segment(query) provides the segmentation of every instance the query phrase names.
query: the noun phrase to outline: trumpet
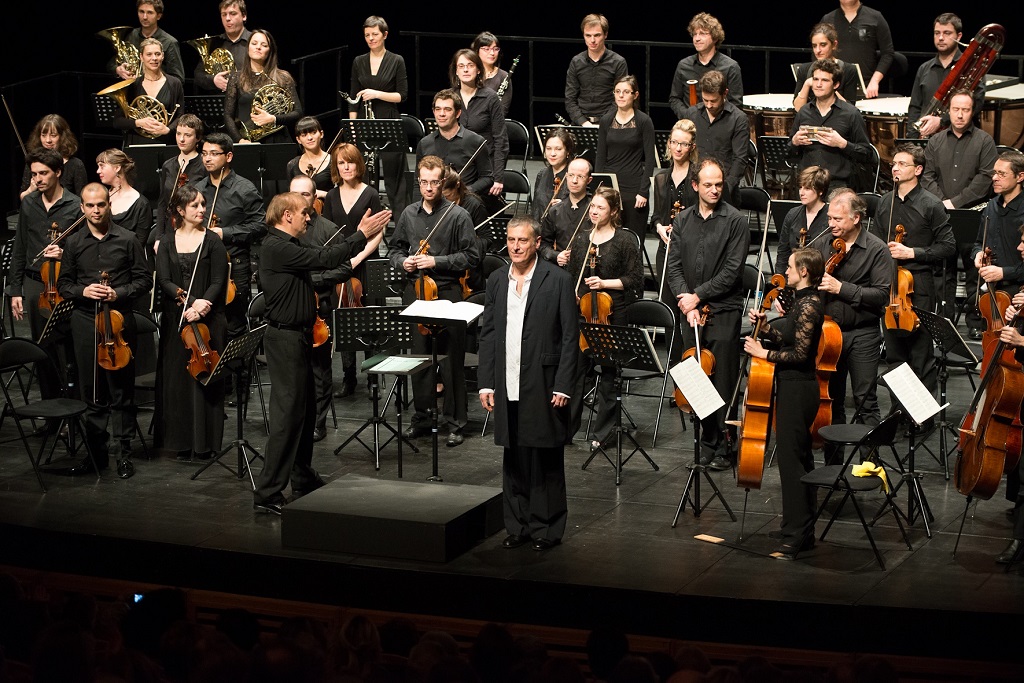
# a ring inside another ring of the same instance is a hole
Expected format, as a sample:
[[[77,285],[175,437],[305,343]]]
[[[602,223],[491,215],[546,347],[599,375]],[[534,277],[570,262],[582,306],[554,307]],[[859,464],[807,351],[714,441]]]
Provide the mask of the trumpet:
[[[227,49],[220,47],[211,51],[210,47],[212,39],[208,34],[202,37],[185,42],[196,49],[200,55],[204,72],[210,75],[226,72],[233,72],[235,67],[233,55]]]
[[[134,98],[129,105],[125,91],[136,79],[132,78],[121,81],[100,91],[96,95],[106,95],[112,97],[120,106],[125,117],[136,121],[140,119],[150,117],[167,126],[177,110],[178,104],[169,115],[163,103],[156,99],[143,94]],[[155,139],[158,135],[145,130],[137,130],[138,134],[148,138]]]
[[[138,76],[141,72],[141,60],[139,52],[136,46],[123,40],[122,37],[130,31],[132,27],[124,26],[119,26],[98,31],[96,35],[111,42],[116,51],[116,64],[125,64],[127,69],[131,72],[133,76]]]
[[[255,93],[250,116],[256,113],[257,108],[276,117],[294,111],[295,104],[287,90],[276,83],[270,83],[259,88]],[[284,126],[275,123],[249,128],[243,122],[241,126],[247,139],[253,142],[258,141],[284,128]]]

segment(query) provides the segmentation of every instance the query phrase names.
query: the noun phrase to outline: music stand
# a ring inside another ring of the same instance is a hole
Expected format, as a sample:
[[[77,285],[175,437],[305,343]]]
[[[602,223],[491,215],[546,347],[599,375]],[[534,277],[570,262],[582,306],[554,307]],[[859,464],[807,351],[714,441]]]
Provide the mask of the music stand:
[[[287,181],[286,172],[287,162],[296,156],[296,145],[292,143],[259,143],[257,144],[237,144],[233,146],[233,158],[231,164],[231,168],[240,175],[246,178],[259,188],[262,195],[267,196],[265,184],[272,181]]]
[[[56,305],[47,319],[43,329],[37,342],[40,347],[44,347],[56,337],[60,334],[63,334],[66,328],[65,325],[74,309],[74,301],[70,299],[65,299]]]
[[[243,373],[249,368],[262,340],[267,326],[265,324],[230,341],[225,348],[213,370],[201,383],[206,387],[212,382],[221,381],[228,372],[233,373],[236,392],[236,438],[216,454],[190,477],[193,481],[213,464],[218,464],[241,480],[247,470],[254,492],[256,487],[250,464],[263,457],[248,441],[244,436],[243,402],[248,388],[242,380]],[[220,459],[234,448],[237,452],[237,472],[225,464]],[[247,450],[252,453],[251,459],[246,455]]]
[[[496,216],[488,220],[486,224],[482,226],[477,233],[478,237],[482,238],[488,242],[488,248],[487,253],[499,255],[503,252],[507,250],[507,227],[511,217]]]
[[[437,304],[443,305],[448,304],[462,306],[468,302],[463,301],[456,304],[444,300],[426,301],[418,300],[396,315],[397,320],[421,325],[429,331],[431,366],[436,377],[436,370],[441,359],[437,352],[437,342],[439,335],[450,329],[457,333],[465,334],[466,328],[478,318],[482,312],[484,306],[468,304],[476,314],[464,318],[448,317],[438,314],[426,315],[416,310],[422,311],[423,305],[427,305],[435,311],[439,310]],[[437,397],[435,393],[433,400],[434,404],[430,411],[431,419],[432,449],[432,473],[428,480],[440,482],[444,480],[438,475],[438,418]]]
[[[971,209],[953,209],[947,211],[951,228],[956,242],[958,255],[962,247],[974,244],[978,238],[978,234],[982,216],[981,212]],[[972,302],[977,306],[977,301],[975,295],[977,291],[973,292],[968,288],[966,292],[963,305],[959,307],[953,322],[958,323],[961,317],[968,309]],[[969,268],[965,273],[965,277],[970,274]]]
[[[932,338],[939,351],[939,357],[936,361],[939,390],[939,404],[943,407],[939,414],[939,449],[945,480],[949,480],[948,458],[957,447],[955,443],[947,449],[947,430],[955,439],[959,440],[959,429],[946,419],[946,409],[947,397],[946,388],[948,377],[949,354],[956,354],[977,365],[979,361],[950,320],[934,313],[917,307],[912,307],[919,317],[922,325]]]
[[[641,454],[657,472],[660,468],[630,433],[622,427],[623,404],[622,399],[623,370],[627,368],[640,371],[664,374],[664,370],[656,353],[647,330],[639,327],[619,326],[580,322],[580,330],[588,345],[594,362],[606,369],[615,371],[612,377],[616,403],[616,423],[614,429],[616,448],[616,460],[612,460],[605,449],[604,441],[594,449],[581,468],[585,470],[592,460],[599,454],[603,455],[614,468],[616,485],[620,485],[623,466],[637,453]],[[623,438],[628,439],[634,448],[626,458],[622,458]]]
[[[135,161],[136,181],[132,185],[154,203],[160,194],[160,181],[159,174],[163,163],[177,155],[179,151],[176,145],[145,145],[130,145],[125,152]]]
[[[349,119],[342,124],[347,128],[349,142],[364,150],[371,161],[371,184],[379,193],[383,167],[382,152],[405,151],[408,139],[401,119]]]
[[[335,351],[366,351],[369,356],[374,356],[386,350],[411,349],[413,329],[411,325],[398,320],[394,317],[404,309],[400,306],[342,308],[334,310]],[[374,371],[372,367],[368,370],[373,408],[373,414],[333,452],[337,456],[351,441],[356,440],[375,456],[375,469],[380,470],[380,450],[393,440],[398,439],[399,478],[402,471],[402,444],[403,440],[415,452],[419,452],[416,446],[401,434],[401,401],[396,402],[398,428],[393,427],[385,418],[387,402],[382,410],[378,409],[380,397],[378,374],[388,374],[388,370]],[[396,381],[390,392],[394,393],[406,375],[415,374],[426,367],[426,358],[419,367],[396,374]],[[369,427],[373,427],[373,448],[362,440],[359,435]],[[379,432],[382,426],[393,434],[382,445]]]
[[[365,269],[364,296],[368,301],[383,300],[389,297],[402,296],[407,280],[405,273],[392,267],[388,259],[373,259],[365,261]]]
[[[122,113],[119,104],[110,96],[106,95],[92,94],[94,109],[94,123],[98,127],[112,128],[115,117]]]
[[[207,133],[211,130],[219,130],[225,127],[224,118],[224,94],[218,95],[189,95],[185,96],[184,108],[187,113],[191,113],[199,117],[207,128]]]

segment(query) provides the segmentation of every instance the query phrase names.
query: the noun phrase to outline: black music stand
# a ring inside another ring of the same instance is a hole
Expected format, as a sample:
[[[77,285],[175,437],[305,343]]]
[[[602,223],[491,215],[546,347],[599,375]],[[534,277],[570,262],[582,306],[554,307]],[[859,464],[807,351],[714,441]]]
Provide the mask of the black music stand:
[[[707,508],[717,496],[733,522],[737,521],[735,515],[715,482],[708,473],[708,466],[700,463],[701,435],[701,420],[691,406],[690,416],[693,427],[694,461],[687,467],[690,471],[671,526],[675,528],[681,513],[687,503],[692,507],[695,517],[699,517],[703,510]],[[700,482],[701,476],[705,479],[715,493],[705,502],[701,504]],[[685,398],[686,388],[676,385]],[[713,413],[707,417],[713,417]]]
[[[388,350],[409,349],[412,345],[412,326],[398,320],[394,317],[404,309],[399,306],[342,308],[334,310],[335,351],[366,351],[370,357]],[[379,407],[380,396],[378,374],[387,374],[387,370],[373,372],[372,367],[367,370],[369,374],[373,415],[333,451],[336,456],[355,439],[375,457],[375,469],[380,470],[380,450],[393,440],[398,439],[399,478],[402,471],[402,444],[403,440],[414,452],[419,452],[416,446],[401,434],[401,401],[396,402],[398,427],[393,427],[385,418],[386,404],[383,412]],[[425,361],[416,369],[396,375],[396,382],[390,391],[394,392],[405,375],[414,374],[427,366]],[[373,448],[362,440],[359,435],[369,427],[373,427]],[[382,445],[379,432],[382,426],[393,434]],[[385,359],[376,359],[375,366]]]
[[[396,319],[409,323],[419,324],[428,330],[430,338],[431,360],[431,367],[436,376],[438,364],[444,357],[437,354],[437,341],[439,336],[447,330],[452,330],[456,333],[465,334],[466,327],[474,322],[482,313],[483,306],[468,304],[473,307],[479,306],[479,311],[471,318],[464,318],[446,317],[442,315],[422,315],[408,309],[414,306],[426,304],[443,306],[448,303],[453,306],[467,304],[465,301],[456,304],[443,300],[417,301],[396,315]],[[432,473],[428,480],[440,482],[444,480],[438,475],[438,435],[439,431],[438,422],[439,411],[437,405],[437,397],[435,393],[433,406],[430,411],[431,417],[432,452]]]
[[[256,487],[251,468],[252,461],[264,458],[248,441],[244,436],[243,404],[248,387],[242,378],[244,373],[250,366],[262,340],[267,326],[265,324],[230,341],[213,370],[201,383],[206,387],[212,382],[221,381],[228,372],[233,373],[236,392],[236,438],[196,471],[190,478],[194,480],[213,464],[221,466],[240,480],[247,470],[254,491]],[[220,459],[234,448],[237,454],[237,471],[225,464]],[[246,451],[251,452],[252,458],[247,457]]]
[[[349,119],[343,122],[343,126],[347,131],[348,141],[363,150],[371,162],[371,185],[380,192],[380,181],[383,174],[383,161],[381,156],[382,152],[405,151],[408,139],[401,119]]]
[[[292,143],[259,143],[257,144],[234,144],[233,149],[232,170],[251,181],[259,188],[262,195],[267,196],[266,184],[270,182],[281,182],[289,180],[286,174],[287,162],[296,156],[296,145]],[[276,194],[276,188],[271,188],[275,190],[272,194]]]
[[[477,233],[478,237],[486,240],[488,244],[487,253],[499,255],[507,250],[507,227],[511,217],[496,216],[491,218],[481,227]]]
[[[207,128],[207,132],[220,130],[225,127],[224,118],[224,105],[225,95],[186,95],[184,104],[185,112],[193,114],[199,117]]]
[[[947,396],[946,389],[948,377],[949,355],[954,354],[962,357],[977,366],[979,360],[961,336],[952,322],[948,319],[929,311],[913,307],[926,331],[930,334],[939,352],[939,357],[936,361],[939,390],[938,402],[943,407],[939,415],[939,449],[945,479],[949,480],[948,458],[957,448],[956,442],[959,438],[959,429],[946,419],[946,410]],[[947,449],[947,432],[952,435],[955,441]],[[937,461],[940,459],[932,454]]]
[[[148,145],[130,145],[125,152],[135,161],[136,181],[132,185],[154,203],[160,196],[160,182],[159,173],[164,162],[178,155],[179,151],[176,145],[146,144]]]
[[[382,301],[389,297],[402,296],[408,278],[405,273],[392,267],[388,259],[372,259],[365,261],[365,269],[364,296],[367,301]]]
[[[106,95],[92,94],[94,109],[94,122],[97,127],[112,128],[115,117],[123,113],[117,101],[110,96]]]
[[[759,136],[757,146],[761,160],[760,167],[763,187],[767,189],[771,186],[770,179],[780,187],[780,199],[788,199],[795,195],[796,166],[790,159],[789,155],[790,141],[789,137],[767,136]]]
[[[615,484],[620,485],[623,466],[638,452],[649,462],[655,471],[659,470],[658,466],[631,434],[622,425],[623,408],[622,399],[623,370],[627,368],[640,371],[664,374],[664,370],[657,355],[647,330],[639,327],[618,326],[581,322],[580,329],[595,363],[614,373],[611,377],[615,391],[616,409],[616,423],[614,429],[617,459],[612,460],[605,449],[604,442],[592,450],[590,456],[582,466],[584,470],[599,453],[615,468]],[[622,455],[624,437],[632,443],[633,449],[625,459]]]

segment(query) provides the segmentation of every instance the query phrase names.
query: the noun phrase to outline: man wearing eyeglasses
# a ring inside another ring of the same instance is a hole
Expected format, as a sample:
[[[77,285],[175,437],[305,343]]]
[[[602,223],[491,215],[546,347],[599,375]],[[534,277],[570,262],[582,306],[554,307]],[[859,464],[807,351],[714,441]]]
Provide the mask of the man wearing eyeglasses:
[[[591,166],[589,161],[581,157],[570,162],[566,171],[567,198],[552,205],[542,220],[539,254],[545,260],[556,263],[564,268],[568,263],[571,255],[568,247],[578,227],[585,232],[592,227],[589,221],[580,227],[587,210],[592,193],[588,188],[591,178]]]
[[[913,278],[912,306],[935,313],[943,297],[943,282],[940,276],[945,260],[956,252],[956,243],[945,207],[940,200],[921,186],[920,181],[925,165],[925,150],[918,145],[904,144],[897,148],[892,165],[893,191],[883,196],[879,201],[875,219],[872,223],[872,232],[887,243],[890,255],[900,268],[907,270]],[[887,363],[893,367],[906,360],[932,394],[938,388],[932,337],[922,325],[912,330],[889,328],[888,320],[899,321],[899,315],[886,315],[885,343]],[[897,240],[896,229],[902,225],[905,231],[902,240]],[[931,429],[930,421],[919,428],[923,431]],[[899,327],[907,328],[904,321]]]
[[[437,156],[447,165],[459,172],[462,182],[473,192],[482,197],[488,193],[493,183],[493,176],[489,150],[483,137],[476,133],[460,125],[459,120],[464,106],[460,94],[452,89],[444,89],[435,94],[433,101],[433,114],[439,129],[422,138],[417,147],[416,155],[418,161],[429,155]]]
[[[235,298],[225,308],[229,341],[245,333],[247,326],[246,314],[251,296],[251,282],[252,270],[250,256],[251,246],[265,231],[262,196],[252,182],[231,170],[233,143],[230,136],[216,131],[204,139],[201,156],[208,175],[195,183],[195,188],[205,197],[207,210],[207,226],[222,239],[231,261],[230,275],[236,289]]]
[[[407,279],[402,301],[410,303],[417,298],[414,285],[423,275],[431,278],[437,285],[437,298],[455,302],[462,300],[462,287],[458,279],[479,266],[482,256],[477,249],[472,219],[465,209],[446,200],[441,191],[444,162],[439,156],[426,155],[417,163],[417,179],[422,200],[406,207],[398,221],[391,243],[390,262],[394,268],[405,272]],[[442,364],[444,399],[441,425],[447,424],[449,432],[447,447],[455,447],[463,443],[463,429],[467,422],[467,395],[464,372],[465,350],[465,329],[449,328],[438,342],[438,352],[448,356]],[[436,385],[434,372],[420,372],[412,378],[415,413],[405,434],[408,439],[431,434],[430,413],[436,404]],[[425,335],[413,334],[413,354],[426,354],[430,352],[429,341]]]

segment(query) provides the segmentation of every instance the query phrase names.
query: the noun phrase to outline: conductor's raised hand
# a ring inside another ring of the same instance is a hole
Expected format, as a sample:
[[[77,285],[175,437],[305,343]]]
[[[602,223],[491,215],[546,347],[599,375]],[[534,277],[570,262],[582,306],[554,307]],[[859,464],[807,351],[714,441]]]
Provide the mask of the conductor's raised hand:
[[[368,240],[383,230],[391,219],[392,213],[390,210],[383,210],[376,213],[372,213],[372,209],[367,209],[357,228],[357,230],[363,233]]]

